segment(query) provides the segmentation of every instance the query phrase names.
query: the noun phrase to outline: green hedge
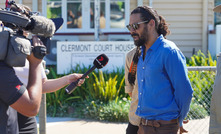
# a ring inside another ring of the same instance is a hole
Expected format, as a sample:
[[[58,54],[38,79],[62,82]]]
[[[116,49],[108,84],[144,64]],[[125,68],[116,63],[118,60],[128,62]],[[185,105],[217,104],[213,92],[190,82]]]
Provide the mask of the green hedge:
[[[210,114],[210,105],[213,87],[215,78],[216,72],[212,71],[189,71],[188,74],[189,78],[191,82],[192,87],[194,91],[193,93],[193,97],[191,106],[189,114],[189,118],[197,119],[200,118],[207,116]],[[187,59],[187,66],[216,66],[216,59],[214,59],[212,58],[210,53],[208,52],[207,56],[200,51],[198,51],[196,55],[194,55],[189,59]],[[193,114],[195,113],[193,112],[198,113],[198,118],[197,117],[197,114]],[[203,111],[201,113],[201,115],[199,111]],[[206,112],[206,113],[204,112],[205,110]],[[197,110],[198,108],[198,112]]]

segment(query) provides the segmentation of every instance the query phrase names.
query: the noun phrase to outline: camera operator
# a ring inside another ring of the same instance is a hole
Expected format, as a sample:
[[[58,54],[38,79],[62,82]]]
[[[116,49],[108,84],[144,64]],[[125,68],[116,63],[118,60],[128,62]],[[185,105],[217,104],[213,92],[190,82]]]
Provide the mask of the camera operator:
[[[47,93],[54,92],[58,90],[76,80],[82,77],[82,74],[76,74],[76,73],[61,77],[62,78],[54,79],[47,79],[44,69],[42,64],[40,64],[40,69],[37,71],[40,76],[40,81],[42,84],[42,92],[40,93]],[[32,116],[34,117],[30,117],[23,113],[18,111],[18,113],[15,113],[16,118],[15,120],[17,121],[18,125],[19,133],[22,134],[37,134],[37,123],[35,118],[33,114]],[[25,62],[25,66],[23,67],[13,67],[16,75],[23,84],[24,89],[27,85],[28,88],[28,81],[30,81],[30,73],[27,73],[31,71],[31,66],[29,66],[29,62],[31,61],[27,60]],[[28,18],[29,18],[30,8],[24,5],[18,4],[15,5],[17,6],[12,10],[16,11],[16,7],[18,7],[19,9],[17,10],[20,10],[25,11],[23,12],[27,14],[21,14],[24,16]],[[23,36],[27,38],[29,36],[29,32],[24,30],[22,30],[22,32]],[[85,80],[83,79],[81,79],[78,84],[78,86],[82,86],[80,85],[83,84]],[[39,39],[37,40],[40,41],[41,44],[43,44]],[[34,41],[37,39],[34,39],[33,42],[34,44]]]
[[[14,71],[13,68],[5,64],[4,61],[0,61],[0,87],[1,85],[0,92],[0,108],[1,106],[0,115],[0,130],[1,134],[17,134],[18,132],[17,119],[17,112],[29,117],[34,116],[38,113],[40,105],[41,100],[42,88],[41,73],[39,73],[41,70],[41,64],[42,60],[37,58],[31,52],[31,55],[27,56],[29,63],[30,70],[29,71],[29,80],[26,88],[23,83],[19,80]],[[33,38],[33,46],[42,46],[43,44],[35,35]]]

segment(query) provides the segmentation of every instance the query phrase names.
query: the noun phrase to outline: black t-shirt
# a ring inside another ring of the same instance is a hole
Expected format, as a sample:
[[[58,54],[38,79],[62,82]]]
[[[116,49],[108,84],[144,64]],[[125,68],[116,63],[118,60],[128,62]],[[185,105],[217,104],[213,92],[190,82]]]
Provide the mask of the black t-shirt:
[[[27,117],[19,113],[18,114],[18,122],[19,130],[19,134],[37,134],[37,122],[35,117]]]
[[[17,134],[18,132],[17,113],[15,110],[10,107],[9,106],[18,100],[22,95],[26,89],[24,85],[23,85],[15,74],[15,73],[12,67],[7,66],[4,62],[0,61],[0,130],[1,134]]]

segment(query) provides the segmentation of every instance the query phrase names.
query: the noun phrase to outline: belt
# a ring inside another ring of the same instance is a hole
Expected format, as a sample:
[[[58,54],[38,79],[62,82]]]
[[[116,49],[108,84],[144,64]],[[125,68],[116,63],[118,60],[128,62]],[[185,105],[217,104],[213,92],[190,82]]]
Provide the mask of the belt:
[[[168,121],[164,120],[151,120],[143,119],[142,117],[141,122],[141,124],[145,126],[147,125],[153,127],[160,127],[162,125],[176,123],[178,123],[178,119],[173,119]]]

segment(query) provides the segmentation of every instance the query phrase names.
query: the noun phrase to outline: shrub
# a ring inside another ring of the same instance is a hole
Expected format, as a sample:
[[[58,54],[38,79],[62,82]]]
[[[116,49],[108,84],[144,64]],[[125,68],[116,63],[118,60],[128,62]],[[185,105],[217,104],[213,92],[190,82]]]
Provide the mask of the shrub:
[[[210,103],[212,94],[213,86],[215,78],[216,72],[210,71],[190,71],[189,70],[188,75],[189,78],[194,91],[193,94],[193,98],[192,103],[196,103],[200,105],[206,110],[209,115],[210,111]],[[187,66],[216,66],[216,60],[213,60],[209,52],[208,53],[208,57],[207,57],[199,50],[197,53],[197,55],[193,55],[188,62]]]
[[[63,108],[66,112],[69,107],[67,106],[72,106],[73,103],[78,102],[76,103],[81,102],[84,100],[96,100],[101,101],[106,103],[113,100],[116,101],[121,98],[129,96],[124,93],[124,74],[123,69],[117,69],[117,71],[114,71],[110,73],[95,70],[93,73],[89,74],[90,79],[86,79],[84,83],[73,92],[70,95],[65,92],[65,87],[55,92],[47,94],[47,110],[50,111],[50,115],[53,116],[62,115],[57,113],[59,112],[60,110],[61,112]],[[57,75],[56,72],[56,68],[51,67],[49,68],[50,72],[48,76],[49,79],[54,79],[64,76],[62,75]],[[87,71],[90,67],[80,67],[78,64],[70,73],[74,72],[83,73]]]
[[[207,56],[209,57],[206,57],[204,53],[200,52],[202,51],[200,49],[197,53],[197,55],[193,55],[190,59],[187,59],[187,65],[190,66],[216,66],[216,60],[213,60],[211,55],[209,51],[208,52]]]
[[[94,75],[95,81],[93,84],[93,88],[90,88],[89,90],[93,100],[97,100],[101,101],[105,103],[115,100],[117,103],[117,99],[118,101],[120,91],[123,87],[122,88],[124,81],[125,77],[119,81],[120,83],[121,84],[117,85],[118,81],[117,80],[118,75],[115,75],[113,79],[110,75],[109,80],[105,81],[102,71],[99,71],[99,79],[93,72],[92,74]]]
[[[63,108],[64,104],[68,103],[68,101],[71,101],[76,100],[81,98],[82,97],[75,95],[77,96],[71,96],[66,93],[64,89],[64,88],[61,89],[55,92],[51,93],[47,93],[46,96],[46,100],[47,100],[46,102],[47,108],[50,112],[51,116],[56,116],[57,110],[58,109],[59,109]],[[48,77],[51,79],[55,79],[64,76],[62,75],[57,75],[52,67],[51,69],[50,67],[50,73]]]
[[[104,103],[100,101],[96,100],[97,101],[86,101],[86,100],[81,103],[77,104],[76,107],[77,110],[76,111],[73,115],[75,117],[79,117],[83,118],[92,119],[103,121],[120,122],[127,122],[128,120],[128,115],[130,103],[130,101],[125,98],[122,100],[120,100],[116,102],[115,101],[111,101],[108,103]]]

